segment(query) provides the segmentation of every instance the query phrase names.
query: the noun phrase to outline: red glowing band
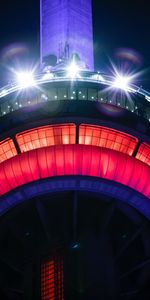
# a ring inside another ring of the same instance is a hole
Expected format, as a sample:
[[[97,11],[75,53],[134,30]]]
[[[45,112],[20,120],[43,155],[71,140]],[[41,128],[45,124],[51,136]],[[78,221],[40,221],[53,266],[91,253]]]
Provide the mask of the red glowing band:
[[[16,155],[17,155],[17,151],[14,144],[12,139],[8,138],[0,142],[0,163]]]
[[[75,144],[76,142],[76,125],[74,124],[58,124],[56,125],[50,125],[39,127],[22,132],[16,135],[16,139],[19,146],[21,152],[24,152],[39,148],[45,147],[48,146],[64,144]]]
[[[120,152],[125,153],[129,155],[132,155],[137,145],[138,141],[139,140],[135,137],[126,133],[113,129],[101,126],[89,125],[85,124],[81,124],[79,128],[79,144],[83,144],[97,146],[111,149],[116,150]]]
[[[76,144],[76,125],[71,123],[71,124],[65,123],[67,124],[61,124],[49,125],[35,128],[19,133],[14,137],[16,140],[19,148],[22,153],[35,149],[41,148],[54,145],[69,144]],[[97,146],[112,149],[130,155],[132,155],[138,143],[138,139],[135,137],[123,132],[102,126],[88,125],[81,124],[79,127],[79,144],[83,144]],[[0,163],[18,154],[15,147],[14,143],[12,139],[8,138],[0,142]]]
[[[98,147],[89,145],[63,145],[46,147],[29,151],[14,157],[0,164],[0,196],[24,184],[49,177],[71,175],[93,176],[114,181],[130,187],[148,197],[150,197],[150,167],[141,162],[133,157],[113,150]]]
[[[146,143],[142,143],[140,146],[136,156],[137,159],[142,161],[146,164],[150,165],[150,145]]]

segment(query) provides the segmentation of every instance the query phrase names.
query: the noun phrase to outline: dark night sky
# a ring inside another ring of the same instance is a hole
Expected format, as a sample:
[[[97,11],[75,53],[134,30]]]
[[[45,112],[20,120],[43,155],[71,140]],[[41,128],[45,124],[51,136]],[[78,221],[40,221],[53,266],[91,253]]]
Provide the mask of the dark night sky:
[[[148,0],[122,0],[118,1],[108,0],[101,1],[93,0],[93,11],[94,33],[95,59],[96,69],[108,72],[110,64],[109,57],[118,65],[130,65],[131,70],[145,70],[141,78],[143,82],[139,83],[150,90],[150,17],[149,19],[150,12]],[[10,45],[13,43],[23,43],[28,48],[28,52],[25,52],[21,60],[29,64],[38,60],[39,54],[39,0],[28,0],[24,1],[20,0],[2,0],[0,12],[0,49],[2,54],[5,47]],[[140,63],[134,62],[132,60],[125,57],[119,59],[116,55],[118,48],[130,48],[135,50],[141,55]],[[6,64],[1,54],[1,66]]]

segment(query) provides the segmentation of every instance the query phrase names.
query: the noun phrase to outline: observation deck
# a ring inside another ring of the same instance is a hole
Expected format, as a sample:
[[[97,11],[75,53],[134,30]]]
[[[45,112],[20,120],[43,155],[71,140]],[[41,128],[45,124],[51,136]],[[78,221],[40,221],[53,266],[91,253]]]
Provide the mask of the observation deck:
[[[1,114],[0,125],[0,165],[2,177],[0,194],[2,199],[0,208],[2,215],[10,206],[10,199],[12,193],[15,206],[19,200],[15,190],[28,182],[29,177],[32,182],[32,177],[35,177],[34,186],[36,186],[35,180],[40,180],[40,175],[28,174],[27,179],[20,164],[22,159],[27,167],[29,163],[28,158],[30,154],[35,155],[34,159],[39,169],[43,167],[36,162],[36,155],[39,155],[41,161],[46,160],[45,156],[41,156],[41,149],[52,149],[57,152],[57,148],[62,147],[61,157],[64,162],[64,168],[61,174],[57,165],[57,161],[53,162],[57,171],[58,176],[64,175],[69,176],[82,174],[68,170],[65,166],[65,152],[71,151],[73,155],[80,157],[86,145],[88,151],[93,151],[93,157],[99,154],[93,149],[98,149],[100,157],[105,156],[103,152],[107,149],[107,159],[116,160],[117,165],[119,160],[123,161],[125,156],[130,163],[125,166],[124,173],[128,172],[128,177],[117,177],[112,171],[111,164],[108,164],[107,170],[108,174],[99,175],[99,173],[86,173],[86,176],[100,177],[118,182],[141,193],[141,197],[149,197],[150,193],[145,184],[145,180],[149,178],[149,173],[147,173],[147,169],[150,164],[150,137],[149,139],[150,127],[149,123],[150,117],[150,94],[134,85],[130,85],[125,88],[116,87],[114,78],[103,74],[87,72],[82,72],[74,77],[66,77],[65,72],[44,73],[34,78],[29,86],[24,86],[16,84],[2,88],[0,91],[0,108]],[[150,219],[150,214],[149,203],[144,200],[145,206],[139,207],[139,199],[132,205],[143,212]],[[12,165],[13,159],[20,169],[19,177],[14,177],[14,183],[10,183],[14,173]],[[137,184],[137,168],[139,171],[139,177],[142,171],[146,173],[140,188]],[[135,180],[131,183],[133,175],[133,171],[131,167],[132,159],[135,165]],[[73,161],[71,160],[72,168],[76,168]],[[141,167],[140,163],[144,164],[145,172]],[[112,157],[116,152],[117,158]],[[92,170],[95,165],[88,167]],[[8,174],[4,167],[8,168]],[[121,172],[120,166],[117,172]],[[8,177],[12,171],[12,177]],[[55,173],[50,175],[54,178]],[[81,169],[86,167],[82,165]]]
[[[148,120],[150,120],[150,93],[143,89],[135,85],[131,84],[127,88],[123,89],[115,86],[115,79],[111,76],[106,75],[97,73],[88,72],[80,72],[80,76],[76,76],[75,78],[71,78],[67,76],[65,72],[59,72],[40,74],[34,77],[34,80],[28,88],[22,86],[16,83],[10,84],[1,88],[0,89],[0,116],[2,116],[17,110],[23,107],[27,107],[33,105],[49,101],[59,100],[73,100],[96,101],[101,103],[105,103],[125,109],[130,111],[135,114]]]

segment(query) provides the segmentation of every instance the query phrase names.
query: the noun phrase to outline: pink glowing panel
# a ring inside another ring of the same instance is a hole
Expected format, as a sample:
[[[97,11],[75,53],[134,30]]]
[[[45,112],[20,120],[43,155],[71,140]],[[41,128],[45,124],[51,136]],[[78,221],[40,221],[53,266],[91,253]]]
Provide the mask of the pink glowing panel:
[[[81,124],[79,130],[79,144],[81,144],[92,145],[111,149],[128,154],[128,155],[132,155],[138,142],[137,138],[125,133],[112,129],[100,126],[96,126],[88,125]]]
[[[80,145],[76,144],[74,145],[60,145],[41,148],[18,155],[0,164],[0,196],[24,184],[49,177],[57,176],[74,175],[93,176],[106,179],[117,182],[132,188],[137,191],[150,198],[150,185],[146,183],[150,182],[150,167],[137,159],[128,155],[109,149],[88,145]]]
[[[12,139],[8,138],[2,141],[0,141],[0,163],[18,154],[17,153],[17,152],[14,144]]]
[[[58,125],[51,125],[47,126],[39,127],[20,133],[16,135],[16,139],[20,148],[21,152],[31,151],[30,150],[44,147],[52,145],[67,144],[75,144],[76,138],[76,128],[75,124],[62,124]]]
[[[149,165],[150,165],[150,145],[146,143],[142,143],[140,146],[138,151],[136,155],[136,158]]]

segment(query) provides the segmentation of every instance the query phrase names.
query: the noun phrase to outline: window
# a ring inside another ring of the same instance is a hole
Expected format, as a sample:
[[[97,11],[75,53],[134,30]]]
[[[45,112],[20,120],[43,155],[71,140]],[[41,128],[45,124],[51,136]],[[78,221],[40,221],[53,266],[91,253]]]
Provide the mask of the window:
[[[108,128],[99,126],[85,125],[81,124],[79,130],[79,144],[81,144],[92,145],[111,149],[128,154],[128,155],[132,155],[134,151],[138,141],[138,139],[132,136],[122,132]]]
[[[56,255],[52,258],[49,258],[42,262],[41,267],[41,300],[55,300],[55,299],[59,300],[63,300],[64,298],[64,289],[63,266],[63,262],[62,258]]]
[[[12,139],[8,138],[0,142],[0,163],[18,154],[17,153],[17,152],[14,144]]]
[[[136,156],[136,158],[149,165],[150,165],[150,145],[149,145],[146,143],[142,143],[140,146]]]
[[[52,145],[69,144],[75,144],[76,138],[76,128],[75,124],[61,124],[59,125],[53,125],[40,127],[36,128],[20,133],[16,135],[16,139],[20,148],[21,152],[24,152],[29,151],[33,149],[44,147]]]

